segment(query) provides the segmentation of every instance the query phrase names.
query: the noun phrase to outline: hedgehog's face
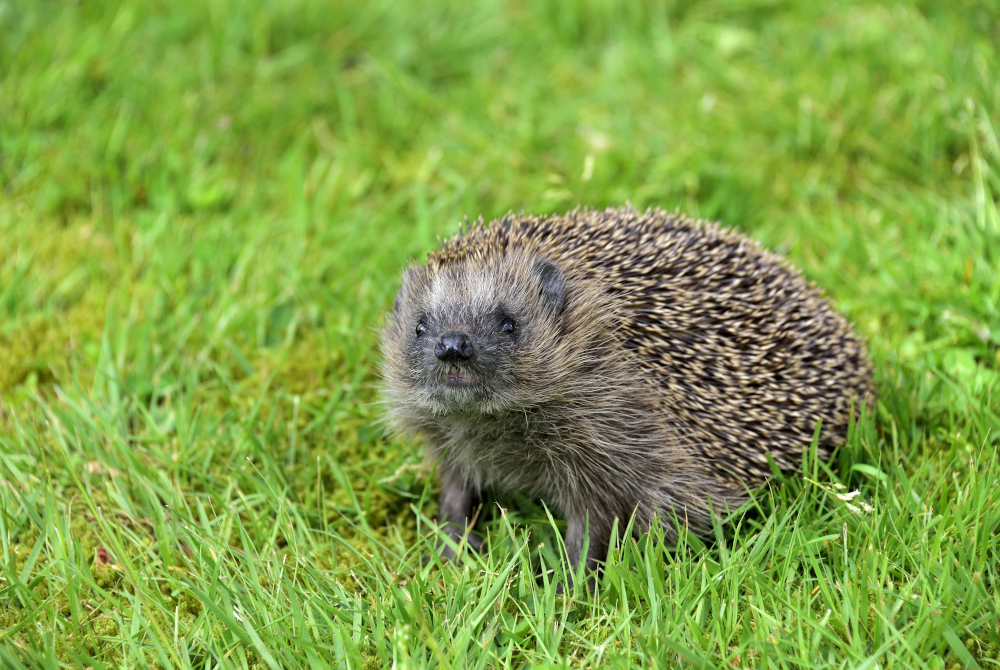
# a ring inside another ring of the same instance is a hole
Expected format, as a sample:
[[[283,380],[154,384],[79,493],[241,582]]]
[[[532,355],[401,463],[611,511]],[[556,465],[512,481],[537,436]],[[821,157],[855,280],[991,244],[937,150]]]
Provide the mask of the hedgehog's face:
[[[414,402],[434,413],[491,413],[516,407],[523,385],[524,370],[554,336],[564,300],[565,284],[562,273],[551,263],[508,254],[498,259],[459,262],[436,271],[422,266],[408,270],[394,309],[394,323],[386,330],[391,343],[386,349],[388,368],[395,384],[402,383],[407,402]]]

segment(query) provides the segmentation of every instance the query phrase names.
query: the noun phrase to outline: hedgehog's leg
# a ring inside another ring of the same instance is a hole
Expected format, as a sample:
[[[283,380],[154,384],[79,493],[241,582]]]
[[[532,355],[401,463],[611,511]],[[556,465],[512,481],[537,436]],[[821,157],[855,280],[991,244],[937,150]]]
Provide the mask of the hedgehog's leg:
[[[566,591],[571,590],[579,567],[583,564],[586,587],[589,592],[596,591],[596,580],[601,561],[606,557],[610,536],[609,532],[596,516],[587,510],[568,514],[568,525],[564,543],[567,555],[567,580]],[[583,554],[585,539],[587,543],[586,555]],[[561,583],[557,592],[563,592]]]
[[[448,537],[457,544],[461,543],[464,537],[467,545],[478,552],[482,547],[482,540],[472,532],[470,527],[473,521],[473,507],[476,501],[476,495],[459,473],[443,467],[440,471],[440,487],[438,520]],[[441,542],[438,547],[438,552],[441,557],[450,560],[454,558],[455,551],[447,542]]]

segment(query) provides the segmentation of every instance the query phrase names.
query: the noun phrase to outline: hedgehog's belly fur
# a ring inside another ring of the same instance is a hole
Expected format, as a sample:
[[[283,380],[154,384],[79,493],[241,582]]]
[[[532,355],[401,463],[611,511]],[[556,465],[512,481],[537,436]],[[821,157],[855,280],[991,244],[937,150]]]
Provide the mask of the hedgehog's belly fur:
[[[467,419],[452,417],[439,423],[435,443],[443,446],[434,450],[433,456],[447,454],[449,466],[461,473],[463,479],[476,491],[515,491],[542,498],[563,512],[572,505],[572,492],[578,488],[574,472],[562,458],[570,449],[556,433],[534,430],[527,428],[525,415],[508,414],[499,417]]]
[[[623,526],[634,514],[636,534],[647,530],[655,514],[672,518],[675,514],[700,531],[709,525],[709,496],[717,509],[740,503],[743,491],[721,489],[711,481],[706,464],[696,464],[681,455],[679,438],[666,428],[652,408],[634,407],[632,413],[620,412],[630,420],[630,431],[610,435],[606,427],[596,428],[585,421],[566,421],[566,411],[553,412],[563,418],[559,425],[549,423],[532,412],[510,413],[491,417],[451,415],[442,417],[427,429],[431,458],[458,474],[468,487],[477,492],[518,492],[537,497],[563,515],[588,514],[591,525],[607,533],[616,518]],[[664,526],[668,537],[675,537],[675,526],[670,522]],[[692,489],[706,494],[698,500],[690,497]],[[585,436],[597,436],[601,432],[599,445]],[[670,455],[678,456],[676,464],[671,462]],[[701,478],[699,488],[691,488]]]

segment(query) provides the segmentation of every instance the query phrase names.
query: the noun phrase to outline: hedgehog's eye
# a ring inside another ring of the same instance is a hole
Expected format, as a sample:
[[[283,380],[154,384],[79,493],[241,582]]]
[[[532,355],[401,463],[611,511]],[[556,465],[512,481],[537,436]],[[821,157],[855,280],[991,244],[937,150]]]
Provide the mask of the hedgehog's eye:
[[[501,322],[501,330],[505,333],[513,333],[515,329],[515,325],[512,319],[508,318],[504,318]]]
[[[427,328],[423,321],[421,321],[416,325],[415,332],[418,338],[426,332]]]

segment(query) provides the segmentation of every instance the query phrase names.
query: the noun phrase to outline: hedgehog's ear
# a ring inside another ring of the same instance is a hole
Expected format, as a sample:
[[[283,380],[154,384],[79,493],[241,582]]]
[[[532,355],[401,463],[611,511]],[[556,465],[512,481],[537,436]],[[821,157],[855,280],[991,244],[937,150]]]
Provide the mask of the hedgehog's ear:
[[[551,309],[553,314],[558,315],[563,309],[565,297],[565,280],[560,270],[551,262],[540,260],[535,263],[533,269],[539,278],[543,296],[547,305]]]

